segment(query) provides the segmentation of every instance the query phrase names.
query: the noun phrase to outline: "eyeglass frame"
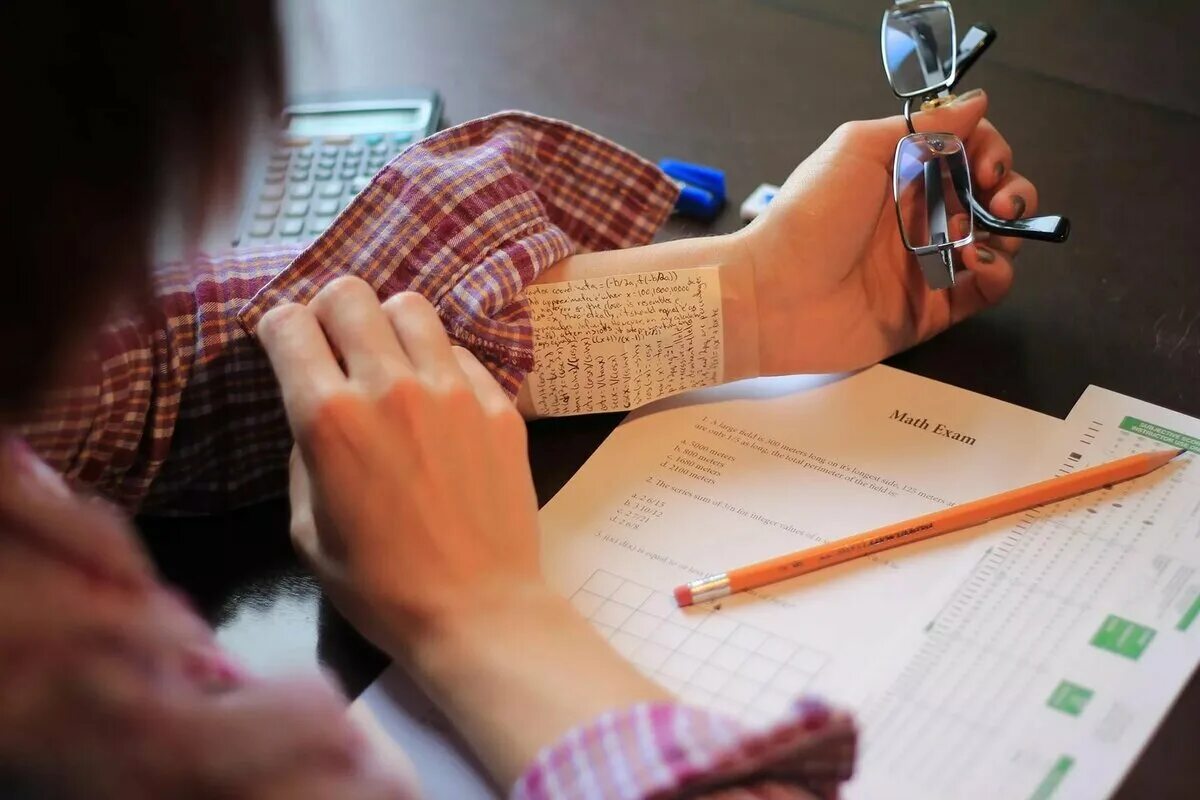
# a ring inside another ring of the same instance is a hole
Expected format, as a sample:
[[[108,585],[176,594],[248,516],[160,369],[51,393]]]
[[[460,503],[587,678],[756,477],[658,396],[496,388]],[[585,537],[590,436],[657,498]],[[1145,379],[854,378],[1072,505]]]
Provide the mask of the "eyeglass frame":
[[[997,33],[989,24],[978,23],[971,26],[960,43],[957,38],[957,29],[952,7],[948,0],[899,0],[884,12],[881,28],[881,58],[889,84],[896,96],[904,101],[903,114],[909,133],[898,142],[894,159],[895,164],[906,141],[925,135],[938,135],[958,140],[965,158],[965,145],[954,133],[918,134],[912,122],[912,103],[921,97],[923,109],[936,107],[996,39]],[[957,176],[951,171],[952,180],[961,200],[965,198],[971,224],[969,236],[951,242],[912,247],[907,240],[899,203],[900,188],[893,167],[893,194],[896,206],[897,221],[905,248],[916,255],[929,286],[935,289],[949,288],[955,284],[952,252],[973,242],[975,226],[990,233],[1006,236],[1058,243],[1065,241],[1069,237],[1070,221],[1066,217],[1050,215],[1014,220],[1004,220],[993,215],[979,203],[972,192],[968,165],[965,176]],[[903,93],[897,91],[887,56],[888,20],[897,9],[909,12],[943,7],[949,16],[953,49],[950,68],[944,80],[915,92]],[[936,254],[936,260],[929,257]]]

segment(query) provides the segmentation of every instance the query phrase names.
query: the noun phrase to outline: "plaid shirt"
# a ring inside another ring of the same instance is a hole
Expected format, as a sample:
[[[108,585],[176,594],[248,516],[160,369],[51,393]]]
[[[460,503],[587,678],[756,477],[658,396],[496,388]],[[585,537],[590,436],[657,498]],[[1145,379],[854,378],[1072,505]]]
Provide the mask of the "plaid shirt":
[[[575,126],[522,113],[503,113],[440,132],[395,158],[312,245],[235,253],[162,270],[157,276],[158,311],[105,328],[75,385],[60,389],[19,432],[46,461],[77,485],[92,487],[128,508],[155,513],[215,513],[284,492],[291,443],[275,378],[252,333],[266,310],[281,302],[307,302],[334,277],[351,273],[368,281],[382,298],[409,289],[429,297],[454,340],[471,349],[514,395],[532,365],[533,331],[521,290],[547,267],[573,252],[621,248],[647,243],[670,211],[678,190],[652,164]],[[799,703],[770,728],[751,731],[722,716],[680,705],[656,704],[608,713],[546,749],[512,790],[520,800],[705,797],[717,799],[833,797],[852,769],[855,735],[849,719],[810,701]]]
[[[435,305],[453,339],[473,351],[513,395],[532,366],[532,329],[522,289],[543,270],[573,252],[621,248],[647,243],[670,212],[677,190],[654,165],[575,126],[522,113],[505,113],[457,126],[416,144],[391,162],[312,245],[241,252],[163,269],[156,276],[159,305],[154,313],[113,323],[104,330],[75,384],[53,393],[39,415],[19,431],[36,451],[75,484],[94,488],[125,507],[149,513],[216,513],[283,493],[291,441],[272,370],[252,331],[268,308],[285,301],[306,302],[334,277],[351,273],[365,279],[384,297],[406,290],[420,291]]]

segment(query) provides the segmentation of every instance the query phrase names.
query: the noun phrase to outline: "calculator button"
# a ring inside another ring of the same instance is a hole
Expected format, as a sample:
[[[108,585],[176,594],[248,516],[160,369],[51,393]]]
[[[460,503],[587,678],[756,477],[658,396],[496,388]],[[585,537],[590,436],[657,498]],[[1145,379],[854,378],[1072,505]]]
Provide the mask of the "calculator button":
[[[339,182],[332,182],[321,185],[319,193],[321,197],[338,197],[344,192],[345,188],[343,183]]]
[[[327,181],[333,177],[333,173],[331,169],[318,169],[315,174],[316,179],[319,181]]]
[[[309,146],[312,140],[299,137],[291,137],[283,141],[283,146],[294,148],[300,148]]]
[[[291,217],[303,217],[308,213],[309,207],[309,202],[305,200],[295,200],[288,203],[285,212],[286,216]]]
[[[291,152],[286,150],[277,150],[271,153],[270,158],[271,162],[279,164],[285,164],[290,160]]]
[[[318,217],[310,220],[308,224],[308,232],[314,234],[320,234],[328,228],[332,221],[332,217]]]
[[[333,145],[342,146],[350,144],[353,142],[353,137],[346,135],[337,135],[335,136],[328,136],[324,137],[323,142],[328,145]]]
[[[287,172],[287,165],[280,163],[273,163],[268,165],[267,170],[266,169],[268,175],[281,175]]]
[[[262,219],[274,219],[280,212],[280,202],[264,202],[259,205],[255,213],[256,217]]]
[[[337,213],[340,209],[340,203],[335,199],[320,199],[314,205],[314,210],[316,214],[331,217]]]
[[[299,199],[305,199],[311,197],[313,193],[313,184],[309,183],[298,183],[291,186],[290,195],[291,197]]]
[[[351,183],[350,190],[356,194],[360,192],[368,186],[370,182],[370,176],[360,177],[354,179]]]
[[[372,147],[370,151],[373,157],[385,157],[389,149],[386,144],[381,144]]]
[[[367,167],[373,170],[377,171],[385,165],[386,159],[382,157],[370,159],[367,163]]]
[[[379,144],[383,142],[384,138],[382,134],[370,134],[365,137],[365,141],[368,146],[374,146]]]
[[[289,219],[284,221],[280,227],[280,231],[281,235],[289,236],[298,235],[303,231],[303,219]]]
[[[345,180],[353,179],[357,174],[357,167],[344,167],[340,173],[340,177]]]
[[[355,145],[346,148],[345,151],[347,155],[346,157],[348,161],[352,158],[356,158],[364,153],[364,147]]]
[[[309,180],[311,173],[306,167],[305,169],[299,169],[293,170],[290,176],[293,182],[304,182]]]
[[[394,134],[393,138],[397,145],[406,145],[412,142],[414,135],[410,132],[405,132],[403,133],[398,133]]]
[[[282,184],[284,179],[284,174],[274,174],[268,173],[265,177],[265,182],[269,184]]]
[[[274,224],[273,220],[256,220],[252,225],[249,232],[251,236],[261,238],[269,236],[273,230]]]
[[[337,148],[327,144],[321,148],[321,152],[322,156],[331,156],[336,157],[338,152]]]
[[[318,163],[318,167],[327,169],[331,168],[335,166],[337,161],[336,157],[332,158],[322,157]]]
[[[265,201],[276,200],[280,200],[284,195],[284,188],[282,184],[265,187],[261,195],[261,199]]]

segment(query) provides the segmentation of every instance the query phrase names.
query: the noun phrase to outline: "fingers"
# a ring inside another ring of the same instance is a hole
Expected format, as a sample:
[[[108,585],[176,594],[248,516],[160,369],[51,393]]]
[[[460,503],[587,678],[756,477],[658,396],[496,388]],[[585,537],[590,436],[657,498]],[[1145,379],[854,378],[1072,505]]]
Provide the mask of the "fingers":
[[[370,386],[381,386],[411,369],[388,318],[382,310],[377,294],[365,281],[351,277],[344,277],[333,281],[320,291],[309,305],[329,340],[341,355],[349,376]]]
[[[382,307],[390,322],[393,338],[398,340],[416,372],[424,379],[434,385],[462,382],[463,376],[458,362],[451,353],[451,344],[439,316],[427,299],[415,292],[403,292],[387,300]]]
[[[992,214],[1004,219],[1017,219],[1035,215],[1039,204],[1037,188],[1030,181],[1019,173],[1009,172],[989,198],[985,196],[984,201]],[[987,241],[988,245],[1011,256],[1015,256],[1020,249],[1024,240],[1017,237],[1003,237],[992,234]]]
[[[1010,291],[1013,281],[1012,262],[1007,254],[988,245],[971,245],[960,249],[962,263],[966,270],[958,273],[955,286],[948,290],[950,305],[950,323],[955,324],[977,312],[996,304]]]
[[[829,137],[823,148],[852,151],[858,156],[868,158],[882,165],[890,172],[892,168],[897,142],[909,132],[902,115],[882,119],[846,122]],[[951,132],[965,140],[973,134],[986,112],[988,104],[987,95],[980,90],[964,94],[949,105],[913,115],[914,128],[919,132]]]
[[[293,545],[299,554],[312,566],[318,563],[321,555],[320,541],[313,512],[311,480],[299,446],[294,446],[289,461],[289,495],[291,516],[290,523],[290,532]]]
[[[970,162],[974,186],[978,191],[987,192],[995,189],[1011,171],[1013,162],[1013,150],[1006,140],[988,120],[982,119],[978,124],[966,144]]]
[[[317,317],[309,308],[296,304],[286,304],[272,309],[261,320],[257,332],[280,383],[286,412],[294,429],[304,429],[312,422],[321,403],[346,387],[347,380],[335,358]]]
[[[927,112],[920,112],[913,115],[913,125],[917,132],[948,132],[956,135],[965,141],[973,135],[986,113],[988,106],[988,99],[983,89],[975,89],[960,95],[948,105],[937,108]]]
[[[168,710],[171,721],[187,725],[194,761],[207,767],[207,777],[220,785],[237,786],[255,778],[282,774],[306,765],[346,770],[359,762],[363,751],[362,739],[345,717],[344,700],[326,682],[309,679],[292,679],[253,684],[243,689],[212,697],[208,702]],[[263,719],[273,720],[269,735],[264,735],[262,724]]]
[[[455,346],[452,353],[485,412],[491,414],[515,412],[515,407],[512,401],[486,368],[478,361],[472,353],[464,348]]]
[[[154,583],[154,569],[135,539],[114,509],[102,500],[84,498],[73,495],[59,474],[46,464],[20,439],[11,437],[0,441],[0,507],[4,508],[4,528],[14,537],[18,537],[45,556],[75,568],[81,573],[105,578],[128,588],[147,588]]]
[[[1005,219],[1017,219],[1035,215],[1039,204],[1038,192],[1033,183],[1019,173],[1012,172],[1008,174],[992,194],[988,204],[989,210],[995,215]]]

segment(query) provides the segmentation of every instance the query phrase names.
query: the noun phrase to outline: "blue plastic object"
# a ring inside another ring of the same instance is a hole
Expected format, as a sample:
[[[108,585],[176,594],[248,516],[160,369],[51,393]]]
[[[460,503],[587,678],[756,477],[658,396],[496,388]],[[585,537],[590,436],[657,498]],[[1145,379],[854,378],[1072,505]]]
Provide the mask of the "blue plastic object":
[[[677,213],[707,221],[715,218],[720,212],[726,202],[726,185],[723,171],[708,166],[671,159],[662,159],[657,164],[663,172],[680,184],[681,191],[674,207]]]

